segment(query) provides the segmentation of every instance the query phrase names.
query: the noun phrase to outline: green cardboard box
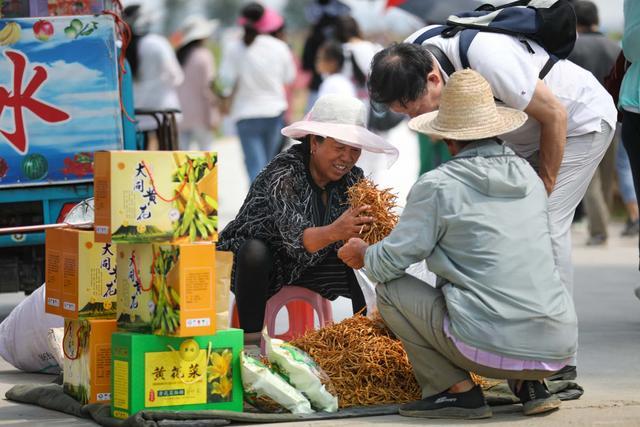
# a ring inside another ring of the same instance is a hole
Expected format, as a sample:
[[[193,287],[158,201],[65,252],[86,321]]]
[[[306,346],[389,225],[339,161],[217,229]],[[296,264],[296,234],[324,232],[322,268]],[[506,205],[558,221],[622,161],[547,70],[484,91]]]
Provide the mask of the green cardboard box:
[[[119,418],[126,418],[144,409],[187,410],[227,410],[241,412],[243,407],[243,391],[240,374],[240,353],[243,348],[243,331],[239,329],[219,330],[215,335],[186,338],[118,332],[112,335],[112,416]]]

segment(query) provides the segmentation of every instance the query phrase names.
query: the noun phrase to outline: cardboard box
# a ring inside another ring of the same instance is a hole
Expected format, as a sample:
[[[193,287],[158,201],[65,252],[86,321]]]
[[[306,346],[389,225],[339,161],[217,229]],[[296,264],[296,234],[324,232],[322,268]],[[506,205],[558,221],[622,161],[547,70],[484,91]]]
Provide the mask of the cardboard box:
[[[94,169],[95,225],[96,240],[102,242],[122,242],[135,243],[167,241],[216,241],[218,220],[217,189],[217,154],[213,152],[126,151],[96,152]]]
[[[240,374],[240,353],[243,347],[243,331],[239,329],[227,329],[210,336],[202,336],[190,338],[167,337],[129,333],[114,333],[112,339],[112,358],[113,384],[112,415],[117,418],[126,418],[144,409],[195,410],[218,410],[243,411],[243,392]]]
[[[64,380],[63,385],[63,391],[83,404],[90,403],[108,403],[111,399],[111,336],[116,330],[116,323],[114,319],[108,320],[79,320],[65,319],[65,327],[63,341],[64,360],[63,373]]]
[[[181,337],[213,334],[216,330],[215,278],[216,274],[215,244],[211,242],[168,244],[119,244],[117,263],[118,302],[117,321],[119,330]]]
[[[65,229],[47,229],[45,239],[46,267],[45,271],[46,289],[45,312],[74,319],[83,318],[115,318],[117,301],[116,276],[116,253],[115,246],[109,243],[95,243],[93,230]]]

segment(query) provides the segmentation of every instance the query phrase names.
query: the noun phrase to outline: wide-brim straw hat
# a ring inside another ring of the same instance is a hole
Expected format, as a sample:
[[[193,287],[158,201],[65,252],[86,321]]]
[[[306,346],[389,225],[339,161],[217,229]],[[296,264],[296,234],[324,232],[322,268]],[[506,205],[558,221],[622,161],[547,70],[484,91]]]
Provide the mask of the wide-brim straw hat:
[[[518,128],[524,124],[527,119],[527,114],[519,110],[496,106],[489,83],[478,73],[470,69],[465,69],[452,74],[443,90],[440,101],[439,110],[424,114],[410,120],[408,124],[411,129],[434,137],[438,139],[447,139],[464,141],[482,139],[505,134]]]
[[[220,22],[217,20],[208,20],[201,16],[197,15],[193,15],[186,18],[179,31],[179,39],[177,43],[177,48],[182,47],[195,40],[205,40],[211,37],[218,27]]]
[[[387,167],[391,166],[397,159],[399,153],[396,147],[392,145],[379,136],[369,131],[366,127],[367,108],[361,101],[354,97],[335,94],[327,94],[318,99],[303,120],[295,122],[281,130],[282,134],[293,139],[299,139],[311,134],[323,137],[330,137],[341,143],[373,153],[384,154],[387,158]]]

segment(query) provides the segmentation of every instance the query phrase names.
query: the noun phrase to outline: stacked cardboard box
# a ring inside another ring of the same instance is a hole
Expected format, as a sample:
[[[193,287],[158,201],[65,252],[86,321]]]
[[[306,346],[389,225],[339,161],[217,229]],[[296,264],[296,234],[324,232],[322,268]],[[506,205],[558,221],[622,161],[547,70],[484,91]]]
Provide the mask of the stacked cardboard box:
[[[145,408],[182,409],[211,409],[242,410],[242,388],[239,376],[239,354],[242,348],[242,330],[218,331],[216,326],[216,265],[215,242],[217,238],[217,154],[209,152],[157,152],[113,151],[95,153],[95,237],[97,241],[117,243],[117,333],[113,334],[112,379],[112,414],[116,417],[125,418]]]
[[[45,241],[46,255],[46,295],[45,312],[65,317],[63,348],[65,356],[63,369],[64,375],[64,391],[82,403],[108,403],[110,399],[110,359],[111,335],[116,329],[116,281],[115,248],[111,243],[95,243],[93,230],[65,229],[47,229]]]

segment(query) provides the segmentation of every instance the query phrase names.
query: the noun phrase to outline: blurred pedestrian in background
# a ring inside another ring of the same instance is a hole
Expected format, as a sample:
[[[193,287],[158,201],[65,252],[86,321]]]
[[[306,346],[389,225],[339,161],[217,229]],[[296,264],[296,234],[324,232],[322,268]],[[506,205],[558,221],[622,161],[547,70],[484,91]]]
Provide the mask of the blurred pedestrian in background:
[[[185,76],[183,83],[178,87],[178,94],[182,110],[183,117],[179,127],[180,131],[180,149],[195,150],[210,150],[213,142],[213,131],[220,123],[219,99],[211,89],[216,76],[215,60],[211,52],[206,45],[206,41],[212,36],[218,25],[218,21],[210,21],[198,15],[188,17],[181,26],[178,36],[177,57]]]
[[[338,41],[332,40],[324,43],[318,51],[316,61],[316,71],[322,76],[323,80],[319,88],[318,93],[319,97],[328,94],[339,94],[354,97],[356,97],[356,90],[352,80],[346,77],[342,72],[345,62],[345,57],[342,46]]]
[[[136,109],[152,110],[181,109],[177,93],[177,87],[183,82],[183,72],[177,60],[174,50],[168,40],[163,36],[151,33],[150,29],[158,17],[157,12],[149,6],[142,4],[134,4],[124,8],[123,17],[132,30],[132,39],[126,51],[126,57],[132,69],[134,98],[134,105]],[[144,145],[146,149],[158,149],[158,141],[156,131],[159,125],[152,117],[145,115],[137,115],[137,129],[144,133]],[[175,120],[179,121],[181,116],[177,115]]]
[[[597,6],[593,2],[586,0],[573,2],[576,15],[578,36],[573,50],[568,59],[589,71],[602,83],[613,66],[620,51],[620,47],[599,31],[599,18]],[[586,243],[589,246],[605,244],[608,238],[609,209],[613,201],[613,189],[615,174],[615,160],[618,138],[614,137],[596,171],[585,194],[583,201],[588,223],[589,237]]]
[[[367,77],[370,71],[371,62],[375,54],[382,49],[381,45],[370,41],[363,38],[360,28],[356,20],[351,16],[341,16],[338,20],[336,30],[336,39],[341,42],[344,51],[345,61],[342,72],[346,77],[353,81],[356,88],[357,95],[368,107],[369,103],[369,95],[366,85]]]
[[[623,237],[629,237],[638,236],[640,229],[639,213],[636,193],[633,184],[633,176],[631,170],[630,162],[626,151],[623,144],[619,144],[616,154],[616,169],[618,177],[618,184],[620,195],[625,206],[627,215],[627,219],[623,230],[620,235]]]
[[[302,56],[302,69],[312,74],[308,87],[307,110],[311,108],[318,96],[319,87],[322,81],[322,76],[315,70],[315,64],[318,50],[325,41],[336,38],[336,28],[339,17],[350,15],[351,9],[347,5],[338,0],[314,0],[305,10],[305,14],[308,21],[312,26],[310,32],[305,41]]]
[[[625,73],[621,88],[618,106],[623,111],[622,126],[622,140],[630,161],[636,195],[640,190],[640,3],[636,0],[624,0],[624,30],[622,44],[624,55],[631,64]],[[635,293],[640,299],[640,287],[637,287]]]
[[[296,69],[292,54],[287,44],[273,34],[279,34],[284,24],[284,20],[277,12],[253,1],[242,8],[239,24],[244,28],[243,38],[231,44],[224,54],[220,72],[220,79],[226,95],[231,97],[230,116],[234,119],[245,157],[245,162],[250,181],[253,181],[263,167],[276,155],[280,145],[280,130],[283,125],[284,112],[288,109],[285,86],[295,79]]]

